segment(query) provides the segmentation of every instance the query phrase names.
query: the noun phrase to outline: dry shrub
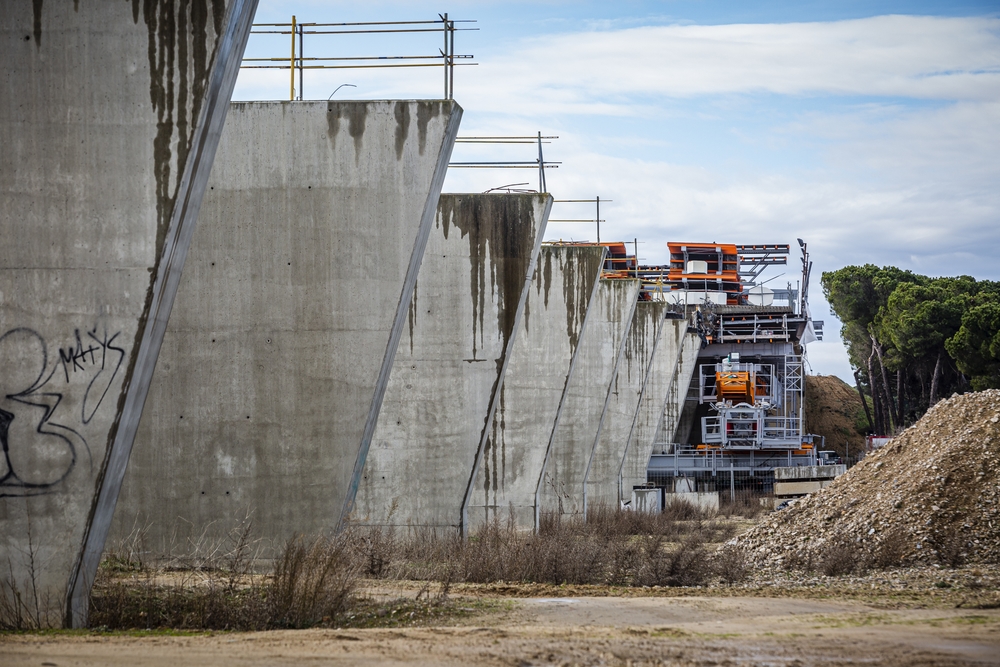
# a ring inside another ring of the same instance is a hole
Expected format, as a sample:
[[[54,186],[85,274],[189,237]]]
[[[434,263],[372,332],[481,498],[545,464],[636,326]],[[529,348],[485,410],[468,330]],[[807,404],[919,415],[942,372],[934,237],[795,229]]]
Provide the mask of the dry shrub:
[[[664,548],[649,549],[646,553],[646,558],[642,568],[638,574],[637,583],[648,586],[696,586],[704,584],[711,573],[710,563],[700,535],[691,534],[670,551]]]
[[[39,584],[42,568],[39,547],[34,538],[34,529],[31,515],[25,505],[26,531],[26,544],[23,551],[15,547],[9,551],[6,563],[0,564],[0,630],[35,630],[60,626],[62,619],[52,612],[62,606]]]
[[[908,552],[910,539],[907,533],[898,527],[884,534],[879,542],[872,551],[871,566],[880,569],[887,569],[901,566]]]
[[[520,579],[524,568],[525,552],[529,538],[518,531],[512,513],[506,522],[501,522],[497,515],[481,526],[479,530],[466,541],[457,541],[452,544],[453,550],[450,556],[456,565],[455,572],[459,579],[475,583],[482,583],[498,581],[511,581]]]
[[[704,512],[691,503],[686,501],[675,501],[666,505],[663,510],[661,516],[669,520],[679,521],[700,519],[704,517]]]
[[[782,562],[785,569],[788,571],[813,572],[816,568],[815,556],[813,551],[806,549],[807,550],[797,551],[785,556]]]
[[[968,557],[968,549],[970,542],[961,525],[955,524],[933,531],[930,538],[930,543],[935,552],[936,557],[939,563],[953,569],[964,565]]]
[[[751,569],[750,556],[746,549],[734,544],[726,544],[719,549],[713,557],[712,568],[722,581],[730,585],[742,582],[749,576]]]
[[[750,519],[756,518],[766,509],[761,504],[760,499],[766,496],[761,496],[755,493],[745,492],[737,492],[734,498],[730,498],[729,493],[722,491],[720,494],[720,501],[719,514],[725,516],[737,516]]]
[[[351,561],[347,540],[341,537],[316,537],[307,539],[300,536],[289,541],[277,562],[268,593],[268,603],[270,614],[270,625],[278,627],[305,627],[333,619],[345,610],[358,582],[358,569]]]
[[[421,564],[433,558],[435,567],[409,565],[398,570],[412,575],[418,571],[441,580],[480,583],[515,581],[556,584],[663,585],[685,586],[702,584],[709,572],[704,542],[727,531],[720,523],[703,521],[705,514],[698,512],[683,514],[692,519],[680,521],[668,515],[634,512],[600,506],[590,508],[586,519],[543,513],[537,535],[521,530],[515,524],[513,511],[505,522],[496,516],[481,526],[465,541],[458,539],[424,539],[417,549],[406,541],[397,548],[407,560],[416,557]]]
[[[350,541],[346,535],[310,538],[298,537],[289,541],[276,561],[274,572],[268,575],[254,574],[251,568],[259,556],[249,514],[230,530],[227,547],[214,560],[202,562],[197,570],[154,570],[145,566],[135,566],[136,560],[117,558],[103,561],[91,595],[90,626],[114,629],[149,629],[163,627],[186,629],[252,630],[288,627],[304,627],[331,621],[347,610],[357,586],[359,569],[350,549]],[[123,579],[121,562],[131,563]]]
[[[847,539],[830,540],[822,550],[820,560],[820,569],[824,575],[831,577],[844,575],[854,572],[859,569],[863,569],[864,564],[858,544]]]

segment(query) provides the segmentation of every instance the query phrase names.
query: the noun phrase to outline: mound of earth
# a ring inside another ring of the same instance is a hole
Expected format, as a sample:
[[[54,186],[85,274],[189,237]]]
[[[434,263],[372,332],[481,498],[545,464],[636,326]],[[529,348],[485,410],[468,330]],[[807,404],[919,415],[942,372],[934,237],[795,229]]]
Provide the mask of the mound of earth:
[[[850,457],[856,459],[864,450],[864,429],[867,425],[864,408],[857,390],[835,376],[809,375],[805,377],[805,425],[808,433],[824,436],[825,440],[824,449],[833,450],[846,461]]]
[[[736,540],[738,544],[749,550],[756,563],[784,567],[822,561],[834,545],[848,546],[856,558],[883,565],[910,563],[1000,562],[1000,389],[954,396],[937,404],[917,423],[853,467],[830,486],[769,517]]]

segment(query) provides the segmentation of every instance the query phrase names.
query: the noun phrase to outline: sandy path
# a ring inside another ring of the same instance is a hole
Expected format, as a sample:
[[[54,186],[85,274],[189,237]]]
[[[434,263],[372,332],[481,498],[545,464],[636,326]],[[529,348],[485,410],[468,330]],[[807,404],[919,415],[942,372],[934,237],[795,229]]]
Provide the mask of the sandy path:
[[[518,600],[514,610],[476,618],[476,626],[407,629],[283,631],[197,636],[37,635],[0,635],[0,663],[6,667],[90,665],[217,665],[226,667],[238,665],[674,665],[953,665],[1000,664],[1000,610],[878,610],[859,603],[759,598],[535,598]]]

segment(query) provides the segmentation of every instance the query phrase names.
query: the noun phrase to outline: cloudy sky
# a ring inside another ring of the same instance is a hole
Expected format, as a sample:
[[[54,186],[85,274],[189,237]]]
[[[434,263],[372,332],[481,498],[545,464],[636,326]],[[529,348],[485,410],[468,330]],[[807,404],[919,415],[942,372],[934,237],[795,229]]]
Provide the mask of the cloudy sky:
[[[456,53],[474,55],[475,66],[456,68],[455,97],[465,111],[460,135],[556,135],[544,154],[561,165],[547,173],[548,190],[558,199],[610,198],[602,210],[602,240],[638,238],[643,263],[665,262],[667,240],[791,244],[805,238],[815,263],[810,294],[814,317],[827,321],[826,341],[808,346],[812,372],[837,375],[854,384],[835,321],[822,298],[819,274],[850,264],[894,265],[931,275],[971,275],[1000,281],[1000,6],[997,1],[883,2],[583,2],[354,2],[260,0],[256,22],[329,22],[427,20],[447,10],[451,18],[477,20],[456,36]],[[382,70],[330,70],[305,74],[305,99],[325,99],[342,83],[337,99],[433,98],[444,92],[440,68]],[[440,34],[306,37],[306,56],[437,54]],[[481,191],[508,183],[529,182],[537,189],[537,172],[509,170],[450,170],[445,191]],[[289,99],[288,70],[242,70],[233,99]],[[480,147],[458,145],[453,160],[533,160],[532,146]],[[286,56],[287,37],[252,35],[247,57]],[[593,225],[551,223],[548,238],[595,240]],[[553,218],[592,218],[590,205],[557,204]],[[794,257],[787,270],[770,272],[775,286],[798,279]]]

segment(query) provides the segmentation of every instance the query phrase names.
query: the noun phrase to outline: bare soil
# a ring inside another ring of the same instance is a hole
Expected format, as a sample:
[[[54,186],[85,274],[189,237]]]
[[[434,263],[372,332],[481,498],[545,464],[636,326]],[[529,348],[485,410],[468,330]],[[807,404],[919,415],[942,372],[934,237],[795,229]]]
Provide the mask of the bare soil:
[[[864,450],[865,441],[863,431],[859,431],[858,426],[867,424],[861,399],[856,389],[835,376],[809,375],[806,377],[805,398],[805,416],[807,432],[823,436],[825,440],[824,449],[833,450],[846,461],[849,454],[852,459],[856,459]]]
[[[961,665],[1000,664],[1000,611],[929,608],[880,609],[859,601],[745,597],[691,597],[595,597],[491,598],[498,604],[482,605],[482,598],[457,598],[454,602],[476,612],[457,622],[429,627],[365,629],[323,629],[250,633],[162,634],[55,633],[0,635],[0,655],[9,667],[83,665],[411,665],[844,665]]]

